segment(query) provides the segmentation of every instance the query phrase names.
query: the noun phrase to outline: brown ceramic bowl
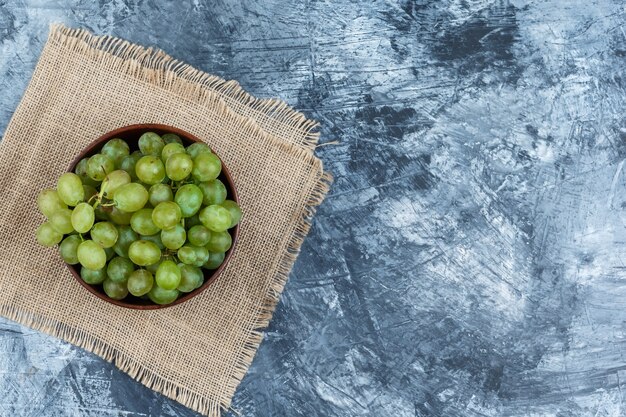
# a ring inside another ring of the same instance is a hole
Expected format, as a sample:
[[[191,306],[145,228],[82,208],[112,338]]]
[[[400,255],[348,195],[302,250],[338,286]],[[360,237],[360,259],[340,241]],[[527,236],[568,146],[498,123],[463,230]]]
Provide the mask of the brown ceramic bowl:
[[[237,242],[239,225],[229,230],[232,238],[232,245],[226,254],[223,262],[218,269],[211,271],[203,269],[204,275],[204,282],[202,286],[189,293],[183,293],[175,302],[165,305],[155,304],[151,301],[135,297],[130,294],[123,300],[113,300],[106,295],[101,285],[91,285],[84,282],[80,276],[80,265],[67,265],[68,269],[80,285],[100,299],[118,306],[134,309],[145,310],[150,310],[164,308],[182,303],[201,293],[216,280],[230,259]],[[168,133],[173,133],[179,136],[186,147],[195,142],[202,142],[201,140],[189,133],[179,129],[165,125],[157,124],[136,124],[116,129],[101,136],[84,149],[74,160],[68,169],[72,172],[80,160],[98,153],[107,141],[114,138],[124,139],[129,145],[131,152],[138,150],[138,140],[142,133],[151,131],[161,135]],[[222,170],[219,179],[225,184],[228,194],[227,198],[239,203],[234,183],[226,166],[222,163]]]

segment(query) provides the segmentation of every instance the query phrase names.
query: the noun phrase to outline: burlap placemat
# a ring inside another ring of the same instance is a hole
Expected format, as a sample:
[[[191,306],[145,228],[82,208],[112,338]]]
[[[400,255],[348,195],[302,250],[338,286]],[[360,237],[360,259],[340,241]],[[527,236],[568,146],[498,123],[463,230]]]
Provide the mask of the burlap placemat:
[[[323,200],[331,179],[313,153],[317,140],[314,123],[277,100],[257,100],[243,91],[237,84],[200,72],[162,53],[107,36],[97,37],[85,31],[53,26],[31,81],[0,145],[0,301],[0,313],[5,317],[63,339],[103,357],[145,385],[201,413],[216,417],[230,406],[231,398],[250,364],[262,338],[262,330],[268,323],[317,205]],[[207,141],[222,158],[234,177],[244,213],[238,245],[222,276],[205,292],[184,304],[160,310],[134,311],[105,303],[84,290],[68,272],[55,249],[44,249],[36,244],[35,229],[43,220],[36,207],[36,195],[43,187],[50,187],[82,148],[105,132],[126,125],[145,122],[174,125]]]

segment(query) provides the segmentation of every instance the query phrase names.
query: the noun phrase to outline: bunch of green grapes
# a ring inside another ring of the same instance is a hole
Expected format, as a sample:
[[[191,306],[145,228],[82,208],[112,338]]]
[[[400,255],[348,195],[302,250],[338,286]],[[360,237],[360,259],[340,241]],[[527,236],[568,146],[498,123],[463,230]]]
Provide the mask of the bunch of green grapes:
[[[204,275],[201,268],[212,270],[219,267],[232,243],[228,230],[238,224],[242,215],[240,207],[228,198],[227,188],[218,178],[222,168],[220,160],[205,143],[196,143],[185,148],[178,135],[147,132],[138,139],[139,151],[132,152],[124,140],[116,138],[107,142],[99,153],[80,161],[73,172],[64,173],[58,180],[56,189],[43,189],[38,196],[37,205],[47,219],[37,230],[36,237],[40,244],[47,247],[58,245],[61,257],[67,264],[81,264],[81,277],[88,284],[101,286],[111,299],[120,300],[130,295],[149,299],[158,304],[171,304],[182,293],[190,292],[204,284]]]

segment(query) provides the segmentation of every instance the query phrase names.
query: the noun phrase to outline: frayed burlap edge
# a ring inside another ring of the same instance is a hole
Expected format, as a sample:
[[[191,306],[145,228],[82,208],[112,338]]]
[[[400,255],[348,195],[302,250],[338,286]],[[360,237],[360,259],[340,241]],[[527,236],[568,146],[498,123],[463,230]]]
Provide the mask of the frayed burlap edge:
[[[82,29],[72,29],[53,23],[48,41],[96,60],[106,66],[143,80],[189,99],[195,99],[199,104],[216,103],[221,111],[232,111],[219,96],[226,96],[245,103],[260,112],[264,112],[286,124],[291,129],[299,129],[306,137],[300,146],[289,145],[270,136],[254,120],[247,120],[242,124],[248,129],[254,129],[278,146],[287,147],[305,160],[320,162],[311,154],[317,144],[319,133],[313,131],[318,125],[317,121],[310,120],[281,101],[273,99],[257,99],[247,93],[234,81],[227,81],[195,69],[170,57],[161,51],[144,48],[124,40],[108,36],[95,36]],[[250,332],[227,385],[228,392],[218,399],[208,398],[202,394],[180,387],[137,362],[131,356],[112,347],[103,341],[84,331],[55,320],[22,311],[12,306],[0,305],[0,315],[23,325],[62,339],[93,353],[112,363],[121,370],[142,384],[202,414],[213,417],[219,417],[222,411],[229,410],[233,394],[246,373],[263,338],[262,329],[268,326],[304,239],[309,232],[316,209],[325,197],[333,180],[331,174],[321,169],[312,191],[298,216],[298,222],[293,233],[288,240],[285,253],[280,260],[277,273],[271,280],[268,293],[262,301]]]
[[[96,36],[84,29],[66,27],[60,24],[52,24],[48,41],[80,53],[89,58],[96,59],[100,62],[105,60],[108,68],[121,71],[150,83],[155,84],[167,89],[180,90],[186,97],[202,95],[202,89],[216,92],[227,102],[236,101],[258,115],[270,118],[281,125],[283,130],[297,130],[302,137],[300,146],[312,153],[319,141],[318,122],[310,119],[280,99],[259,99],[246,92],[237,81],[224,79],[201,71],[170,56],[162,50],[144,47],[110,35]],[[183,87],[181,82],[187,81],[187,85]],[[258,120],[258,124],[263,124],[262,120]]]

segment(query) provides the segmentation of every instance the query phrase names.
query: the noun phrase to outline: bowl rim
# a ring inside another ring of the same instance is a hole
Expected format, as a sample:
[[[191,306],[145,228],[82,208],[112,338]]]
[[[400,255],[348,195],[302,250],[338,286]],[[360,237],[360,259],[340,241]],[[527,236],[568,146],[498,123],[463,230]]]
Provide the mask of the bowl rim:
[[[171,304],[135,304],[112,299],[96,290],[94,286],[86,283],[80,276],[79,265],[71,265],[64,262],[70,272],[79,284],[101,300],[118,306],[136,310],[155,310],[174,306],[185,302],[203,292],[216,281],[230,260],[238,241],[240,223],[228,230],[232,238],[232,243],[221,265],[206,279],[208,270],[202,269],[205,279],[203,285],[192,291],[181,296]],[[122,134],[127,134],[131,131],[136,130],[150,131],[155,130],[165,131],[172,133],[196,143],[207,143],[192,134],[184,130],[165,124],[147,123],[145,124],[134,124],[121,127],[103,134],[89,144],[74,158],[69,166],[69,171],[73,172],[78,162],[89,155],[108,141]],[[232,175],[217,153],[213,152],[220,160],[222,164],[222,173],[226,180],[231,199],[239,205],[240,203]]]

